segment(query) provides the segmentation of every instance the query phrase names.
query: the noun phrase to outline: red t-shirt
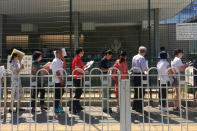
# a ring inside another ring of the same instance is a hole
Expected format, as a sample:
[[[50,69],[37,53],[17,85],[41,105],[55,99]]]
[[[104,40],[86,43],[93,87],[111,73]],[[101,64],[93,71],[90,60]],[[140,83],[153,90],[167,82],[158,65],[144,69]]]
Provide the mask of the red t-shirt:
[[[122,79],[127,79],[127,75],[124,74],[128,74],[128,65],[126,61],[121,63],[120,64],[119,60],[116,60],[115,65],[114,63],[114,67],[118,68],[121,74],[121,79],[124,80]],[[116,87],[118,83],[118,77],[115,76],[114,79],[116,82]],[[117,70],[114,69],[113,74],[117,74]]]
[[[83,71],[85,67],[82,62],[81,57],[80,58],[77,54],[73,60],[72,65],[72,71],[75,70],[76,66],[79,68],[81,68]],[[84,75],[84,74],[76,70],[77,71],[74,71],[73,75]],[[76,79],[81,78],[83,77],[73,77],[73,79]]]

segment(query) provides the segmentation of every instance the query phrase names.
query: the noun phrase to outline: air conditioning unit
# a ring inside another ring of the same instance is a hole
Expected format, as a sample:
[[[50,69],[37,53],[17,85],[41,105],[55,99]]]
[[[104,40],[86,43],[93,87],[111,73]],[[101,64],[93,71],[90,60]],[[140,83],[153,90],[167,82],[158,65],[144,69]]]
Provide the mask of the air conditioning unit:
[[[38,32],[38,26],[34,24],[30,24],[24,23],[26,24],[21,24],[21,32]]]

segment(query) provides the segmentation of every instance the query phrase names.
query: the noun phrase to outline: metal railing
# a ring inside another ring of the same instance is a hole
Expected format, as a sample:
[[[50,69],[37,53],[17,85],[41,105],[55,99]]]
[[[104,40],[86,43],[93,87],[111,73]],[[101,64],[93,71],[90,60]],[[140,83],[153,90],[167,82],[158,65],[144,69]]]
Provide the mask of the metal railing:
[[[0,120],[0,130],[5,131],[22,130],[25,126],[25,131],[42,130],[64,131],[67,130],[82,130],[86,131],[99,130],[106,130],[110,131],[121,130],[149,130],[149,131],[153,130],[153,126],[158,126],[162,131],[166,130],[170,131],[174,126],[178,126],[181,131],[186,130],[190,130],[191,125],[196,125],[197,121],[195,118],[195,113],[197,112],[197,108],[194,107],[197,100],[195,96],[196,86],[188,86],[184,78],[182,81],[182,77],[192,78],[196,76],[193,74],[174,74],[169,77],[176,77],[179,81],[178,85],[174,86],[175,85],[159,82],[158,78],[159,75],[156,68],[150,68],[146,74],[142,73],[137,74],[133,73],[133,69],[128,71],[127,80],[121,80],[121,76],[123,76],[117,68],[111,69],[107,74],[103,74],[101,70],[97,68],[93,68],[88,74],[82,70],[83,74],[80,87],[75,86],[73,81],[74,75],[68,75],[66,71],[62,70],[64,75],[63,76],[65,85],[62,87],[55,87],[53,80],[56,76],[51,75],[47,70],[43,69],[39,70],[35,76],[31,75],[20,75],[17,77],[23,81],[24,80],[30,83],[18,89],[22,90],[21,96],[16,101],[11,94],[14,88],[12,83],[14,78],[12,73],[9,69],[2,73],[3,83],[0,91],[1,97],[0,107],[1,111]],[[78,112],[75,112],[73,107],[76,101],[80,101],[81,106],[85,108]],[[135,110],[133,108],[133,101],[139,100],[143,111]],[[76,89],[82,89],[83,93],[80,98],[74,98],[74,96]],[[133,83],[136,76],[140,77],[141,85],[136,87],[134,83]],[[173,110],[174,102],[176,99],[179,103],[179,110]],[[45,102],[46,110],[40,110],[40,100]],[[59,105],[60,113],[57,113],[55,107],[55,101],[60,101]],[[60,94],[65,93],[56,99],[55,96],[56,89],[60,89]],[[15,100],[17,109],[14,108],[9,112],[9,107],[10,103],[14,107],[14,100]],[[39,95],[43,89],[45,92],[45,96],[42,100]],[[174,98],[175,93],[173,91],[178,88],[178,99]],[[162,97],[163,91],[162,89],[166,89],[166,98]],[[32,109],[32,101],[35,101],[35,113]],[[116,77],[118,81],[117,87],[114,84],[114,77]],[[115,88],[118,88],[118,99],[114,91]],[[134,99],[134,95],[137,88],[138,92],[137,97]],[[20,111],[20,106],[19,99],[21,102],[21,107],[25,111]],[[113,74],[113,70],[118,70],[117,74]],[[166,101],[166,106],[163,108],[163,101]],[[41,84],[39,87],[37,83],[40,79]],[[187,67],[186,72],[191,69],[191,67]],[[34,90],[35,98],[31,96]],[[190,94],[189,90],[194,90],[194,92]],[[19,81],[16,88],[20,87]],[[40,72],[44,72],[44,74],[40,76]],[[33,82],[32,78],[36,78]]]

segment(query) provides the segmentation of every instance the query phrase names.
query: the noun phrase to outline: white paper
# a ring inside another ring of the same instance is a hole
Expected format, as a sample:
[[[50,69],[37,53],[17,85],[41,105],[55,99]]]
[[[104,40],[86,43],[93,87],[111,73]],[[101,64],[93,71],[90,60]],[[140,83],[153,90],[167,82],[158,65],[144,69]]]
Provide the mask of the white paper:
[[[67,56],[67,52],[66,52],[65,48],[63,48],[61,49],[62,53],[62,54],[64,57]],[[56,51],[53,51],[55,58],[56,56]]]
[[[94,61],[89,61],[88,63],[87,61],[86,68],[83,70],[86,70],[90,68],[94,63]]]
[[[22,58],[21,63],[23,66],[24,64],[24,60]]]
[[[67,56],[67,52],[66,52],[65,48],[62,48],[62,54],[64,57]]]
[[[55,57],[56,59],[56,51],[53,51]]]

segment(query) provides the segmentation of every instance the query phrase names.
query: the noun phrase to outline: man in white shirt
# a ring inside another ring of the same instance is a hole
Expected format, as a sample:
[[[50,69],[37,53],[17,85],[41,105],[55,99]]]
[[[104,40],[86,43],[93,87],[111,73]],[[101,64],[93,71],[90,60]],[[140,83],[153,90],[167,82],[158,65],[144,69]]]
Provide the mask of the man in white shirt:
[[[55,87],[58,87],[55,90],[55,113],[60,113],[60,106],[59,104],[61,97],[63,95],[64,91],[65,90],[63,90],[59,87],[64,87],[63,69],[64,68],[66,67],[66,61],[62,54],[62,51],[60,50],[56,50],[56,56],[53,60],[52,65],[51,63],[51,67],[53,74],[53,82],[55,82]],[[62,93],[61,95],[61,91]]]
[[[170,68],[170,65],[168,61],[167,60],[167,54],[168,53],[164,52],[160,54],[160,60],[157,64],[158,75],[159,85],[161,87],[159,91],[159,95],[160,103],[161,106],[164,111],[166,110],[166,105],[167,107],[166,103],[167,93],[167,89],[166,89],[169,85],[171,80],[169,74],[173,74],[172,70],[168,69]]]
[[[142,88],[141,81],[141,72],[144,73],[146,71],[148,71],[148,67],[146,63],[146,61],[144,57],[146,55],[147,49],[146,47],[142,46],[140,46],[138,52],[138,54],[133,57],[132,61],[132,65],[133,73],[137,75],[135,76],[134,77],[134,81],[133,79],[134,85],[134,87],[138,87],[139,88],[134,88],[134,96],[133,107],[132,109],[137,111],[138,112],[142,113],[143,108],[142,105],[143,100],[137,100],[140,99],[144,98],[145,93],[145,89]],[[142,91],[143,89],[143,93]]]
[[[185,70],[189,65],[189,63],[183,64],[181,59],[183,56],[183,51],[179,49],[175,49],[174,51],[174,55],[175,57],[171,63],[171,65],[173,69],[173,71],[176,75],[174,81],[174,85],[176,86],[175,91],[175,99],[176,99],[174,103],[174,111],[178,111],[180,110],[179,107],[180,106],[179,103],[179,91],[180,91],[180,95],[182,90],[178,90],[180,89],[178,88],[179,84],[179,79],[178,75],[179,73],[183,73]],[[185,110],[183,106],[181,106],[183,112]],[[182,79],[182,78],[183,77],[179,78]]]

